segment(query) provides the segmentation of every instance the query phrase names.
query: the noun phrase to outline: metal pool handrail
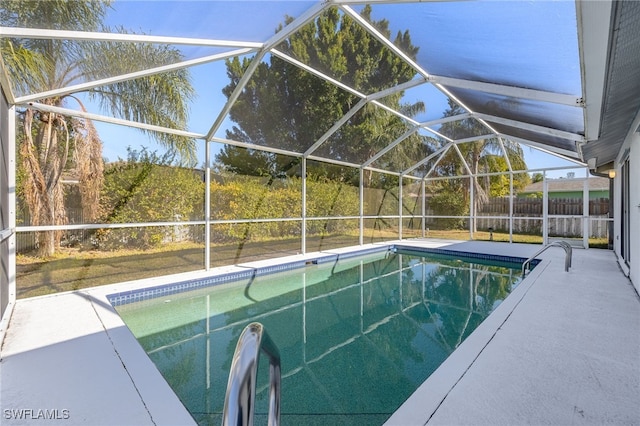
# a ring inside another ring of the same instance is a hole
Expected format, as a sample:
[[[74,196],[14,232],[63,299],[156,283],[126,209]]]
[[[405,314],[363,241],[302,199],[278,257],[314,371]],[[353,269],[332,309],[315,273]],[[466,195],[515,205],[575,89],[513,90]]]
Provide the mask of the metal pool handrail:
[[[278,349],[269,336],[262,324],[255,322],[245,327],[238,340],[231,366],[223,411],[222,426],[253,426],[254,416],[256,386],[259,355],[261,350],[268,356],[270,364],[269,371],[270,380],[269,389],[269,403],[268,426],[278,426],[280,422],[280,392],[281,378],[280,357]]]
[[[522,275],[524,276],[527,269],[526,267],[530,265],[531,261],[547,249],[552,246],[557,246],[562,247],[565,251],[565,272],[567,272],[572,265],[572,248],[570,244],[564,241],[555,241],[546,245],[541,249],[525,261],[522,265]]]

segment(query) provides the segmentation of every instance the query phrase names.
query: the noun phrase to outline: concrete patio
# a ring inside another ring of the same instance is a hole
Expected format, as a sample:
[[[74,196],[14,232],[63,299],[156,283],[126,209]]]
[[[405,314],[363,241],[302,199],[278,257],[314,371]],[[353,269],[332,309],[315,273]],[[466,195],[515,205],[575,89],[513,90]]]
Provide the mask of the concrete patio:
[[[415,393],[387,422],[394,425],[447,424],[640,424],[640,299],[629,281],[620,270],[612,251],[573,249],[573,268],[564,273],[564,251],[556,246],[540,256],[541,262],[510,296]],[[2,347],[0,369],[2,424],[56,424],[157,425],[194,424],[193,420],[106,299],[106,295],[119,290],[160,284],[157,280],[114,285],[30,299],[18,300]],[[426,240],[412,243],[425,246],[527,257],[540,248],[534,245]]]

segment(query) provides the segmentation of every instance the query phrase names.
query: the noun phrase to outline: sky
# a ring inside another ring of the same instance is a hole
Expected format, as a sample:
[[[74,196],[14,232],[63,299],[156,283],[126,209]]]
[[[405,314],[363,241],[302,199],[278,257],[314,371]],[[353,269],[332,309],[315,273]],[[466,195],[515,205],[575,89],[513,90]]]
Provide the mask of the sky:
[[[416,5],[376,5],[373,9],[373,19],[387,18],[392,32],[409,30],[414,43],[421,46],[418,56],[418,63],[430,63],[433,68],[426,71],[434,74],[451,72],[449,65],[437,59],[442,51],[468,65],[459,69],[468,74],[456,77],[482,79],[483,70],[490,69],[494,77],[505,84],[525,73],[531,87],[547,90],[557,90],[569,93],[580,92],[577,51],[552,49],[552,45],[565,45],[557,40],[575,36],[575,22],[567,21],[567,16],[572,17],[574,3],[569,1],[559,2],[529,2],[526,16],[522,16],[522,3],[515,9],[510,2],[461,2],[446,2],[419,9],[421,13],[405,13],[402,8]],[[266,41],[286,15],[298,16],[316,2],[294,1],[143,1],[115,0],[106,22],[109,26],[121,26],[133,31],[153,35],[208,38],[245,41]],[[224,60],[191,68],[192,82],[199,96],[191,104],[190,132],[206,133],[226,101],[221,89],[228,83]],[[104,156],[111,161],[126,157],[126,146],[138,149],[143,145],[162,151],[139,131],[98,122],[97,126],[104,143]],[[495,66],[503,59],[486,47],[488,40],[499,39],[509,55],[519,55],[519,43],[533,39],[540,48],[526,53],[527,59],[534,55],[540,56],[541,69],[524,69],[525,62],[514,61],[512,70],[500,70]],[[447,107],[447,97],[430,85],[406,91],[405,100],[426,99],[427,112],[415,119],[425,121],[440,118]],[[573,167],[574,163],[524,147],[525,160],[530,169],[546,167]],[[212,53],[202,48],[182,48],[187,59]],[[529,24],[540,17],[553,31],[543,31]],[[566,177],[567,170],[548,172],[548,177]],[[440,13],[446,8],[447,20],[440,19]],[[199,158],[204,158],[204,147],[199,147]],[[217,136],[224,137],[224,131],[218,131]]]

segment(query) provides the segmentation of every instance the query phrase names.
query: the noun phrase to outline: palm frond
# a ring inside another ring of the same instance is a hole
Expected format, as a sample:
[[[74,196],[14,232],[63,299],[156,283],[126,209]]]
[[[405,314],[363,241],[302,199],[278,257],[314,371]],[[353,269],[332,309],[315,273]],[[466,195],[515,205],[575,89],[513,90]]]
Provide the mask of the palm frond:
[[[186,130],[189,113],[188,105],[195,95],[188,70],[178,70],[144,77],[138,79],[125,81],[94,89],[90,94],[93,99],[98,101],[103,109],[116,116],[126,119],[149,124],[158,125],[179,130]],[[183,60],[181,53],[175,48],[141,43],[128,43],[102,42],[85,45],[85,59],[80,64],[84,74],[94,79],[110,77],[136,71],[142,68],[147,68],[176,63]],[[163,146],[178,153],[188,164],[195,161],[195,143],[193,139],[162,133],[146,132]]]
[[[46,78],[53,70],[51,61],[48,60],[46,56],[39,52],[28,49],[26,47],[15,40],[9,39],[3,39],[0,43],[0,53],[10,76],[15,85],[13,89],[16,93],[21,94],[43,91],[47,87]]]

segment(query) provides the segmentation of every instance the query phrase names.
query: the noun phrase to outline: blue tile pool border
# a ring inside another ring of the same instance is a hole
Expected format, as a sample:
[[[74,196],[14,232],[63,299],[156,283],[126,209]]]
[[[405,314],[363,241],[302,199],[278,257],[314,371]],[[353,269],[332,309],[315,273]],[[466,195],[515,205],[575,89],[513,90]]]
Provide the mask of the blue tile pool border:
[[[428,248],[397,244],[376,247],[337,254],[322,254],[317,257],[263,267],[249,268],[245,270],[214,275],[206,278],[199,278],[173,283],[132,290],[113,293],[106,296],[109,301],[113,306],[117,306],[156,298],[202,288],[214,286],[228,282],[292,270],[301,268],[311,264],[321,264],[371,254],[388,251],[405,250],[415,252],[453,256],[493,261],[522,264],[527,258],[516,257],[433,248]],[[539,260],[535,259],[530,263],[533,268]]]
[[[433,254],[462,257],[474,259],[493,261],[509,263],[517,263],[521,264],[525,262],[527,258],[512,256],[508,256],[473,252],[469,252],[436,248],[428,248],[405,245],[399,244],[395,244],[392,249],[396,249]],[[539,259],[533,259],[531,262],[531,267],[535,267],[540,261]]]

